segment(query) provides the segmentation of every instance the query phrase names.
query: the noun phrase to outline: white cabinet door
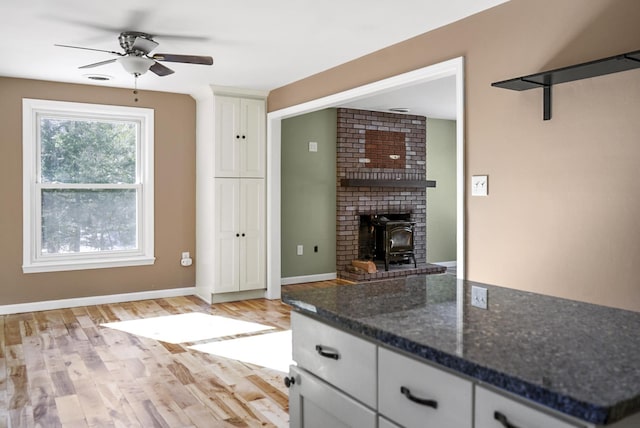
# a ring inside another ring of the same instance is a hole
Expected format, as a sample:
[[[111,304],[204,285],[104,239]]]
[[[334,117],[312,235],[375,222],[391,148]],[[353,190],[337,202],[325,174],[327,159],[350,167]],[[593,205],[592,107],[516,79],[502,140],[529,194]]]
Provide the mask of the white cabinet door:
[[[290,428],[376,428],[376,413],[308,372],[295,366],[290,366],[290,374],[295,383],[291,384],[289,391]]]
[[[265,289],[265,192],[263,179],[242,179],[240,189],[240,262],[240,278],[239,287],[241,291],[261,289]]]
[[[215,173],[216,177],[231,177],[240,178],[244,177],[263,178],[265,174],[265,152],[266,128],[265,105],[264,100],[246,99],[233,97],[217,96],[215,102]]]
[[[469,381],[448,373],[442,370],[383,348],[378,348],[378,411],[392,421],[406,428],[419,427],[444,427],[471,428],[473,415],[472,407],[473,401],[473,384]]]
[[[214,113],[215,121],[215,138],[214,142],[215,148],[215,173],[216,177],[238,177],[241,163],[240,142],[240,98],[218,96],[215,100],[215,109]]]
[[[511,399],[482,387],[476,386],[475,409],[475,428],[499,428],[511,426],[521,428],[565,428],[590,427],[591,425],[578,423],[574,424],[549,415],[530,406]]]
[[[215,186],[216,201],[215,206],[215,256],[216,260],[215,271],[214,293],[219,293],[239,291],[239,274],[240,240],[238,235],[240,231],[240,180],[226,179],[215,179]]]
[[[215,268],[215,280],[213,288],[213,293],[223,293],[261,289],[265,288],[265,210],[264,179],[234,179],[220,178],[215,180],[216,203],[215,216],[215,255],[216,259]]]
[[[241,139],[240,148],[241,152],[240,161],[240,169],[239,173],[241,177],[265,178],[266,124],[266,118],[265,103],[263,100],[247,99],[242,99],[240,103],[241,121]]]

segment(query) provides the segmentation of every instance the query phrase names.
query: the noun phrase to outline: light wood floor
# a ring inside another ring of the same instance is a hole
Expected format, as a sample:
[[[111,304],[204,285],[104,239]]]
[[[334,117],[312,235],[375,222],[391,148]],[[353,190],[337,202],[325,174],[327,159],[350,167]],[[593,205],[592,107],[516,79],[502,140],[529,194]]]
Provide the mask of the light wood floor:
[[[231,303],[208,305],[195,297],[190,296],[0,316],[0,428],[35,427],[282,427],[288,426],[288,399],[281,372],[188,349],[193,343],[171,344],[99,326],[103,323],[193,312],[224,316],[273,326],[277,331],[289,329],[289,307],[280,302],[261,299]],[[290,289],[321,287],[336,285],[338,280],[284,287]]]

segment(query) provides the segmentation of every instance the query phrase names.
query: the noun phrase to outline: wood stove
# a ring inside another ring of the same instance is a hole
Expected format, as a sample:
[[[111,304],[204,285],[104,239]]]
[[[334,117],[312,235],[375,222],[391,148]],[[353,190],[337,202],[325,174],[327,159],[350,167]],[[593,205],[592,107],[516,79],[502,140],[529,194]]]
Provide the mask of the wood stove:
[[[382,223],[376,227],[376,252],[377,258],[385,260],[385,271],[389,271],[389,262],[407,262],[413,259],[414,267],[417,267],[414,251],[414,233],[415,223],[406,221],[390,221]]]
[[[380,260],[385,262],[385,272],[389,270],[389,263],[408,263],[412,261],[416,269],[417,265],[414,249],[415,222],[410,221],[411,214],[406,214],[390,214],[361,216],[359,237],[360,245],[359,257],[364,260]]]

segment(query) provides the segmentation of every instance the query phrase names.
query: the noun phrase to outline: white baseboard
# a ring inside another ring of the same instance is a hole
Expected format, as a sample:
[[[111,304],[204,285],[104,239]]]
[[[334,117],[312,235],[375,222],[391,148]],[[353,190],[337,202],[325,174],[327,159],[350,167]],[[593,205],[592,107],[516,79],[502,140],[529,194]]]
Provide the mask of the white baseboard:
[[[329,280],[333,280],[337,278],[337,274],[335,273],[330,273],[310,275],[293,277],[281,278],[281,285],[288,285],[301,283],[312,282],[316,282]]]
[[[447,267],[457,267],[457,261],[447,261],[445,262],[440,262],[430,263],[432,264]]]
[[[266,289],[261,289],[257,290],[251,290],[235,292],[219,293],[211,293],[211,304],[220,303],[232,302],[236,301],[249,300],[261,298],[265,298]]]
[[[0,315],[23,313],[76,307],[81,306],[89,306],[103,304],[119,303],[123,302],[163,298],[194,295],[196,290],[195,287],[187,287],[183,288],[167,289],[141,292],[86,297],[35,302],[6,305],[0,305]]]

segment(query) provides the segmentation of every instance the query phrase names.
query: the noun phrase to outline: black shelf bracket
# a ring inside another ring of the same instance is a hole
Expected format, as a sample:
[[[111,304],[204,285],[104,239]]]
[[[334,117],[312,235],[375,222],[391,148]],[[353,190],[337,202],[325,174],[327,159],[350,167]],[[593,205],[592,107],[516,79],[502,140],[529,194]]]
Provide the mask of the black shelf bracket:
[[[549,85],[544,87],[543,92],[543,120],[550,120],[551,118],[551,89],[552,87],[553,86]]]
[[[630,70],[640,68],[640,50],[631,52],[567,67],[552,70],[506,80],[492,83],[491,86],[507,89],[519,91],[527,90],[537,88],[543,88],[543,120],[551,120],[551,89],[554,84],[558,84]]]

